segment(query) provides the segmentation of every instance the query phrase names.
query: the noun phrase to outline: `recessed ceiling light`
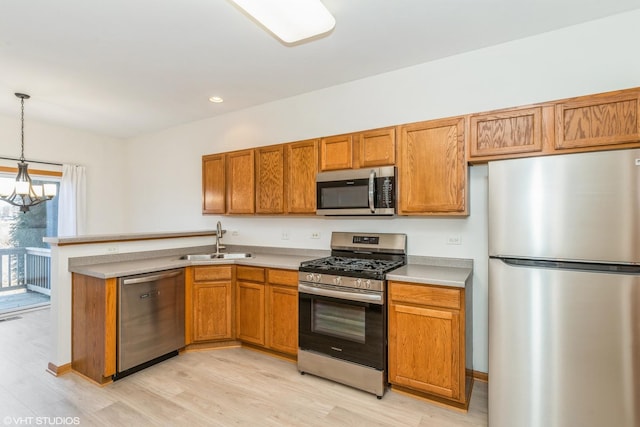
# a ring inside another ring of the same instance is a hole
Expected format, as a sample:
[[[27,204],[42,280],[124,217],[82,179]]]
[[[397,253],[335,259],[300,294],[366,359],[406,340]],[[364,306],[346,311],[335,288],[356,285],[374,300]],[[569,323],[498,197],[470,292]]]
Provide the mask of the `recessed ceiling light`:
[[[209,98],[209,101],[213,103],[222,103],[224,99],[218,96],[213,96]]]
[[[320,0],[231,0],[237,5],[285,43],[292,43],[332,31],[335,25],[335,19]]]

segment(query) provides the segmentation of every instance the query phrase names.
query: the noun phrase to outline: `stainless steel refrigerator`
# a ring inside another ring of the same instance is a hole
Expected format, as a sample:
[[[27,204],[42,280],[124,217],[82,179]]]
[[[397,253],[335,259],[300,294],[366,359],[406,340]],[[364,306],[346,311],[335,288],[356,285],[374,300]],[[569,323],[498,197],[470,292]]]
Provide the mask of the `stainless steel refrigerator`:
[[[494,427],[532,426],[541,427],[633,427],[640,427],[640,150],[634,149],[497,161],[489,163],[489,426]]]

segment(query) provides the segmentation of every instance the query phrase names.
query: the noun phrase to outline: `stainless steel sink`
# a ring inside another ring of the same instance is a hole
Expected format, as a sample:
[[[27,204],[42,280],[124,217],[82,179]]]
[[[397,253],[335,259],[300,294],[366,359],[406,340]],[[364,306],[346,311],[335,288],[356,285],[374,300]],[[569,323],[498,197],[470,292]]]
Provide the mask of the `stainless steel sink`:
[[[251,253],[213,253],[211,254],[190,254],[182,256],[181,259],[193,261],[202,261],[230,259],[240,259],[253,257]]]

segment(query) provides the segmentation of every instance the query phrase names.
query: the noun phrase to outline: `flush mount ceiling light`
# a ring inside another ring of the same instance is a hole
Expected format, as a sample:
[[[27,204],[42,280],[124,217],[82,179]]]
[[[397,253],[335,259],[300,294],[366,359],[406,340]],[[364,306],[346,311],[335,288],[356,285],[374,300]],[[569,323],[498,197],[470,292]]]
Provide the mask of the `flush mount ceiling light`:
[[[252,17],[285,43],[294,43],[312,37],[326,33],[333,29],[335,25],[335,19],[321,2],[320,0],[231,0]]]
[[[216,96],[211,96],[209,99],[210,102],[215,103],[222,103],[224,101],[222,97]]]
[[[30,207],[52,199],[56,194],[56,184],[32,185],[31,179],[28,173],[28,165],[25,161],[24,154],[24,100],[31,98],[27,94],[15,93],[16,97],[20,98],[21,102],[21,154],[18,165],[18,173],[16,178],[12,185],[6,186],[0,185],[0,200],[7,202],[15,206],[19,206],[21,212],[25,213],[29,211]]]

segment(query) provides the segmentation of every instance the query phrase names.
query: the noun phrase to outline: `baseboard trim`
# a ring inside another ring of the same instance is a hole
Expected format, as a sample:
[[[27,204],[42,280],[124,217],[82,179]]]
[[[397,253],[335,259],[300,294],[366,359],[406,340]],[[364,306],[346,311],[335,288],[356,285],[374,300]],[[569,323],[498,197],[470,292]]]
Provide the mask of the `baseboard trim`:
[[[488,383],[488,373],[473,370],[472,373],[473,378],[476,380],[483,382]]]
[[[58,377],[70,372],[72,371],[71,363],[63,364],[65,365],[58,366],[50,362],[49,361],[46,371],[54,376]]]

